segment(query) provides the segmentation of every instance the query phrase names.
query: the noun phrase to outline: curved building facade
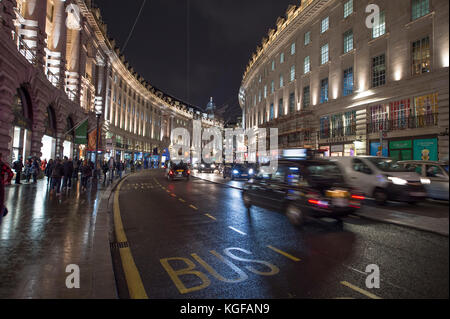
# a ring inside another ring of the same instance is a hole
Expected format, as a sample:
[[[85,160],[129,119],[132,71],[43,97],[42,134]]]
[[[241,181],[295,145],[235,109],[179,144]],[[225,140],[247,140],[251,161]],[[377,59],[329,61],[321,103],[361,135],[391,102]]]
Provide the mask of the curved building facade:
[[[86,157],[98,150],[107,157],[136,159],[154,154],[160,155],[170,147],[170,133],[173,127],[185,127],[192,131],[192,119],[200,119],[204,128],[221,124],[217,121],[210,120],[202,110],[170,96],[152,86],[134,71],[115,46],[115,42],[107,37],[107,25],[103,23],[99,9],[90,0],[1,0],[0,5],[0,150],[5,158],[12,162],[19,157],[37,156],[46,159],[64,156],[73,157]],[[81,127],[88,125],[83,136],[78,136]]]
[[[285,17],[278,18],[275,30],[271,29],[253,55],[245,71],[239,96],[243,113],[243,122],[246,128],[265,127],[277,127],[279,131],[279,148],[310,147],[325,150],[327,155],[339,156],[364,155],[387,155],[400,159],[448,159],[449,68],[449,2],[445,0],[356,1],[352,0],[307,0],[296,6],[289,6]],[[380,11],[378,22],[371,19],[376,10]]]

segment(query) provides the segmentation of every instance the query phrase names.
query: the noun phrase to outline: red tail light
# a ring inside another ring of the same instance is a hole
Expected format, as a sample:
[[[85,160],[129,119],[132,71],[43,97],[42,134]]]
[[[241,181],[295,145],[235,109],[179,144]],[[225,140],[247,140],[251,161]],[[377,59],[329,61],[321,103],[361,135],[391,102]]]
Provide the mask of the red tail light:
[[[319,204],[319,201],[317,200],[309,199],[308,202],[312,204],[317,205]]]
[[[172,175],[173,175],[173,171],[169,171],[169,174]]]
[[[360,195],[352,195],[352,197],[351,195],[352,199],[363,200],[365,199],[365,197]]]
[[[190,175],[190,170],[187,170],[187,174]]]

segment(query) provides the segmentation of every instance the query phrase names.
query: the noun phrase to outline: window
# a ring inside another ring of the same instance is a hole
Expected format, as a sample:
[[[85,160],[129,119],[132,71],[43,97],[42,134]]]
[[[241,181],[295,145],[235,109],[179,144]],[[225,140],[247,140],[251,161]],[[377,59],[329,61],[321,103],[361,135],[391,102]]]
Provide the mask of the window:
[[[386,30],[385,19],[385,13],[386,12],[382,11],[379,16],[379,23],[374,25],[372,33],[372,36],[374,39],[379,37],[385,34]]]
[[[344,53],[348,53],[349,51],[353,50],[353,32],[354,31],[350,30],[344,33]]]
[[[308,55],[306,58],[305,56],[304,63],[304,74],[306,74],[310,72],[310,58]]]
[[[353,13],[353,0],[350,0],[345,3],[344,4],[344,18],[346,18]]]
[[[331,136],[330,131],[330,118],[329,116],[325,116],[321,118],[320,119],[320,137],[321,139],[328,138]]]
[[[324,78],[326,79],[321,80],[321,84],[320,99],[320,103],[323,103],[328,102],[328,78]]]
[[[376,87],[384,85],[386,82],[386,71],[385,58],[385,54],[372,58],[372,87]]]
[[[321,63],[322,65],[328,62],[329,60],[329,47],[328,43],[321,47]]]
[[[291,55],[294,55],[296,52],[296,48],[295,43],[292,43],[291,46]]]
[[[283,75],[280,75],[280,87],[281,89],[284,85],[284,79]]]
[[[295,93],[291,93],[289,97],[289,114],[291,114],[295,112]]]
[[[347,96],[353,94],[353,69],[352,67],[345,70],[344,69],[343,86],[343,96]]]
[[[413,42],[412,47],[412,75],[418,75],[424,73],[430,72],[430,44],[429,37],[424,38],[424,39]]]
[[[284,63],[284,53],[281,53],[280,56],[280,64]]]
[[[305,33],[304,38],[304,44],[305,46],[309,44],[311,41],[311,32],[309,31]]]
[[[274,82],[272,79],[271,86],[271,93],[274,93],[275,85],[274,87]]]
[[[278,108],[278,117],[280,117],[284,115],[283,99],[279,99]]]
[[[424,16],[430,12],[429,4],[429,0],[412,0],[412,20],[415,20],[423,16]]]
[[[258,102],[261,102],[262,98],[262,95],[260,90],[259,93]]]
[[[275,61],[272,61],[271,68],[272,71],[276,70],[275,69]]]
[[[368,174],[368,175],[372,174],[372,171],[362,160],[358,159],[353,159],[353,164],[352,162],[353,170],[361,173]]]
[[[305,86],[303,90],[303,108],[306,109],[310,106],[310,86]]]
[[[267,85],[265,85],[264,88],[264,98],[267,98]]]
[[[273,120],[274,118],[274,105],[275,104],[271,103],[270,108],[270,120]]]
[[[295,80],[295,65],[293,65],[292,67],[291,65],[290,76],[290,80],[291,82]]]
[[[262,81],[262,77],[263,76],[259,75],[259,80],[258,80],[260,84]]]
[[[322,20],[321,25],[321,33],[322,33],[326,32],[329,28],[329,17],[326,17],[326,18]]]

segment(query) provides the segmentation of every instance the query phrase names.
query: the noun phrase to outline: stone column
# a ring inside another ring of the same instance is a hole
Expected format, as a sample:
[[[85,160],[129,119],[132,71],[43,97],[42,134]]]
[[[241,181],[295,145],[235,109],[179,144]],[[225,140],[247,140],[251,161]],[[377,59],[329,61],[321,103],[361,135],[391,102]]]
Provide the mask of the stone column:
[[[13,20],[17,17],[16,16],[14,10],[14,9],[17,5],[16,0],[4,0],[0,1],[0,20],[1,26],[0,24],[1,31],[4,31],[10,38],[12,34],[11,32],[15,29]]]
[[[67,28],[66,31],[70,39],[71,44],[70,46],[70,50],[68,50],[66,42],[66,55],[65,53],[66,64],[65,69],[66,67],[65,82],[67,83],[66,88],[71,91],[76,95],[71,98],[79,104],[79,98],[80,94],[79,87],[80,79],[79,70],[80,44],[81,19],[79,7],[75,3],[67,4],[65,11],[67,14],[66,22],[65,24]],[[67,34],[66,37],[67,40]]]
[[[45,41],[47,37],[46,32],[46,22],[47,0],[27,0],[24,17],[26,22],[20,32],[24,37],[25,42],[28,46],[36,54],[36,65],[43,70],[45,65],[45,53],[46,45]]]
[[[47,60],[47,63],[53,64],[49,68],[51,72],[55,74],[58,78],[58,85],[60,88],[64,88],[65,78],[66,44],[67,40],[66,23],[67,16],[66,11],[65,1],[61,0],[55,0],[53,27],[52,30],[49,30],[48,48],[52,56],[50,60]]]
[[[11,105],[13,101],[14,96],[11,89],[5,85],[1,75],[0,78],[0,134],[0,153],[2,153],[4,161],[9,161],[11,151],[10,146],[11,140],[10,131],[13,125],[14,116],[12,112]],[[0,70],[1,68],[1,61],[0,63]]]

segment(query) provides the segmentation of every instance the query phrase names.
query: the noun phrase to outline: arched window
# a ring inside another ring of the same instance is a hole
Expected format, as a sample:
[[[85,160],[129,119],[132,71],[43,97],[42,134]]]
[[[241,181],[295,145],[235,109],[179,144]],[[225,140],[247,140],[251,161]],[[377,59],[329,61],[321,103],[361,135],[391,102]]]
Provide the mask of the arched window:
[[[56,123],[56,118],[54,109],[51,105],[47,107],[46,117],[44,122],[46,130],[46,135],[52,136],[55,137],[56,133],[57,124]]]

